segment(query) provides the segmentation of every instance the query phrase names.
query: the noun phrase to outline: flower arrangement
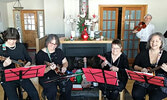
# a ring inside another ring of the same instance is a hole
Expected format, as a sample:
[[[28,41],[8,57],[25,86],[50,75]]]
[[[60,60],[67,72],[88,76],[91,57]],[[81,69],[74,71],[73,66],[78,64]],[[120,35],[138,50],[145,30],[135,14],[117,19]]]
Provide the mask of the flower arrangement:
[[[77,24],[78,26],[78,28],[76,28],[80,31],[78,32],[81,33],[83,32],[86,27],[87,29],[87,25],[85,23],[86,20],[88,20],[88,5],[87,7],[86,2],[83,2],[83,6],[81,10],[82,12],[82,14],[77,16],[79,17],[79,19]]]

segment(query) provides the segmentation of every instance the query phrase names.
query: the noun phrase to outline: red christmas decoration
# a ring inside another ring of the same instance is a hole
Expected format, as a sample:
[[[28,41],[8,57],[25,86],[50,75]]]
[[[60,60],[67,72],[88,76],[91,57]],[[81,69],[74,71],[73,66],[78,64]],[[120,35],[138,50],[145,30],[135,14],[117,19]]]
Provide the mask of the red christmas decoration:
[[[85,27],[83,32],[82,33],[81,38],[84,40],[88,40],[89,37],[87,32],[87,28]]]

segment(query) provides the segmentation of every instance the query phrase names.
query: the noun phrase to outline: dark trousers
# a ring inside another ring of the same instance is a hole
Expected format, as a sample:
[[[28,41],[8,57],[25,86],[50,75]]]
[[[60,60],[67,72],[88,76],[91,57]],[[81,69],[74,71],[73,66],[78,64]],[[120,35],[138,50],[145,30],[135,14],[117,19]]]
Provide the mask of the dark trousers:
[[[140,52],[147,50],[146,49],[147,42],[140,42],[139,47]]]
[[[167,98],[167,94],[163,93],[159,87],[158,86],[150,85],[150,86],[146,88],[141,86],[138,84],[134,84],[133,87],[132,92],[132,96],[134,100],[145,100],[145,95],[148,94],[149,96],[149,100],[161,100],[165,98],[166,96]]]
[[[8,82],[4,82],[1,84],[7,96],[8,100],[19,100],[19,98],[17,92],[17,87],[21,86],[28,94],[30,96],[31,100],[39,100],[38,92],[37,91],[32,82],[28,79],[25,79],[21,81],[14,81]]]
[[[118,96],[119,96],[119,92],[123,90],[125,87],[122,82],[121,84],[120,82],[119,86],[112,85],[104,84],[99,84],[99,89],[102,90],[103,95],[106,95],[107,99],[110,100],[117,100]]]
[[[45,83],[41,81],[40,82],[41,85],[44,89],[44,93],[47,97],[48,100],[56,100],[57,92],[58,92],[57,87],[58,85],[60,89],[60,95],[59,100],[71,100],[71,94],[72,86],[72,82],[69,80],[62,80],[64,81],[53,82]]]

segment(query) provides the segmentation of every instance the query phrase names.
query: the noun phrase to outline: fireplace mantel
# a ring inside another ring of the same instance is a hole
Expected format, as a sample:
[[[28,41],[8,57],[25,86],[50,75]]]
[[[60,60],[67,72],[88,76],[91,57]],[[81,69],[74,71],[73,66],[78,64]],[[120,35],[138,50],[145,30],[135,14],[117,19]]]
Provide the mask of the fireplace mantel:
[[[112,40],[106,40],[98,41],[94,40],[90,41],[77,41],[79,40],[75,41],[66,41],[60,40],[61,44],[72,44],[70,43],[77,44],[81,44],[86,43],[84,44],[95,43],[112,43]]]

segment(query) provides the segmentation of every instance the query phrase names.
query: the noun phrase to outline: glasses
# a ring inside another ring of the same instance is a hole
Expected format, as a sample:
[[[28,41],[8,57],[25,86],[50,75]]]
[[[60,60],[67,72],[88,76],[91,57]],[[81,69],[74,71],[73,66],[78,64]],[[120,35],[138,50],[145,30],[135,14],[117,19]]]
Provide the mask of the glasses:
[[[114,50],[118,50],[122,48],[120,48],[111,48]]]
[[[50,44],[55,45],[57,45],[57,43],[51,43],[50,41]]]

